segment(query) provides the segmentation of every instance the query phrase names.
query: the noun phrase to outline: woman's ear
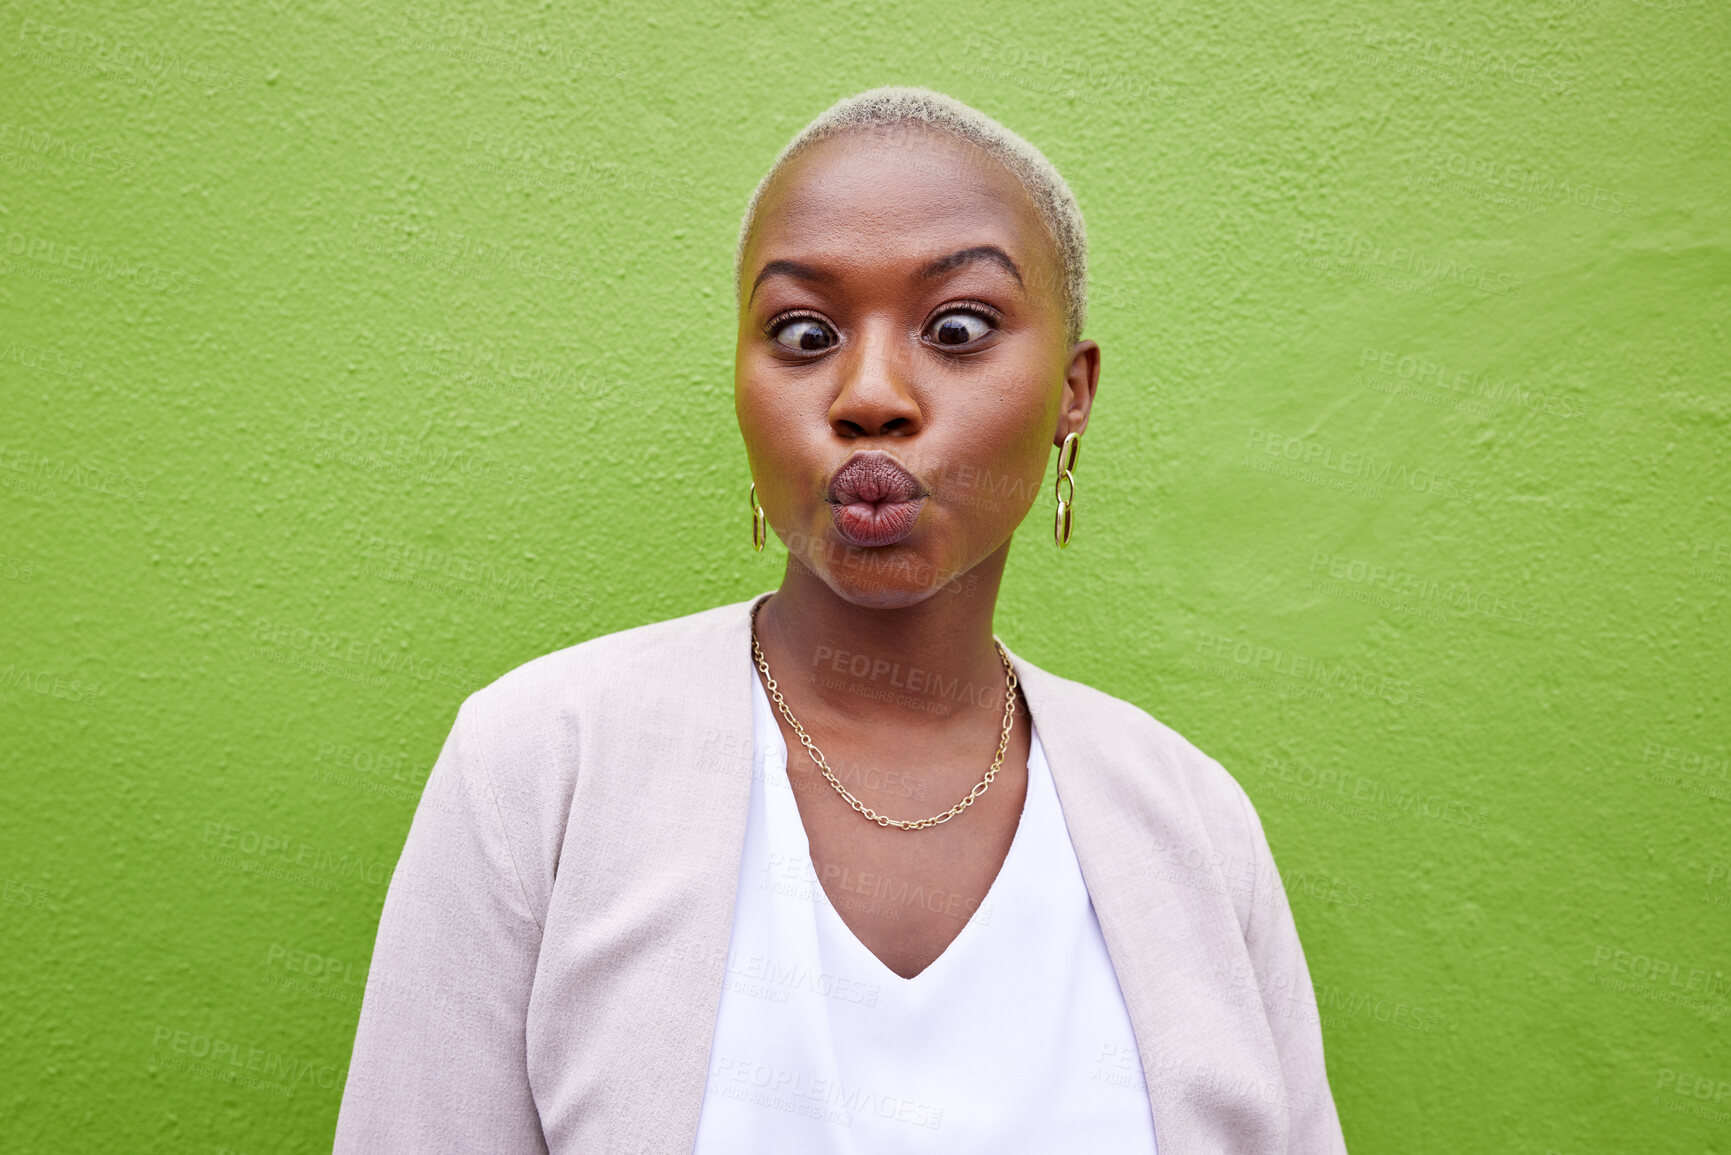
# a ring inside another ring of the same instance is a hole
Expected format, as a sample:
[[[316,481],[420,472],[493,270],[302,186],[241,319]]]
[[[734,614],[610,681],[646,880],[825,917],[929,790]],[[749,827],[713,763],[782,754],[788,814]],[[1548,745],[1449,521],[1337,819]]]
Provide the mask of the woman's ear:
[[[1065,373],[1065,381],[1058,422],[1053,439],[1053,445],[1061,445],[1067,434],[1073,432],[1080,434],[1085,430],[1097,390],[1101,364],[1101,352],[1097,343],[1091,340],[1077,342],[1072,348]]]

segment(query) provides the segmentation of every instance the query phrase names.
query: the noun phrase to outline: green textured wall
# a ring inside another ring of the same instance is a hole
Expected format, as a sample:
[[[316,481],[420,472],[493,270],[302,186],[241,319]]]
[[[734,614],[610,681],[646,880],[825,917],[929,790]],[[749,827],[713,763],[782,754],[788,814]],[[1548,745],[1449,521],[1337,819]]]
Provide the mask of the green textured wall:
[[[1731,1140],[1731,725],[1726,718],[1731,587],[1727,9],[1689,1],[1255,6],[821,4],[428,6],[209,2],[0,5],[0,881],[0,1150],[258,1153],[328,1150],[379,905],[423,781],[462,696],[530,657],[595,635],[741,598],[776,583],[781,556],[749,552],[745,465],[732,414],[732,247],[742,201],[782,141],[834,98],[883,82],[927,83],[980,106],[1038,142],[1071,179],[1089,221],[1103,390],[1078,468],[1077,544],[1057,556],[1043,500],[1012,557],[998,628],[1028,658],[1143,705],[1228,765],[1253,794],[1285,871],[1317,985],[1335,1094],[1355,1152],[1727,1152]],[[204,1050],[262,1057],[232,1081]]]

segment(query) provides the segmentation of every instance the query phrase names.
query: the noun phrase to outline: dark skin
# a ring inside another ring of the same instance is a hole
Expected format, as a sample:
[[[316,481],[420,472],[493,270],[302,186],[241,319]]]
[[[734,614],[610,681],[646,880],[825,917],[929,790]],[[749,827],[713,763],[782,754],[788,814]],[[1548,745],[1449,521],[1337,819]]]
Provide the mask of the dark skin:
[[[1013,533],[1045,484],[1052,447],[1086,426],[1101,369],[1098,345],[1066,337],[1058,253],[1025,188],[998,162],[941,134],[870,131],[829,139],[794,160],[767,190],[746,246],[736,361],[736,407],[761,505],[791,554],[781,585],[757,615],[756,634],[787,704],[847,787],[866,805],[894,819],[919,819],[942,813],[972,790],[992,761],[1002,732],[1006,677],[992,640],[993,611]],[[938,958],[981,905],[1011,846],[1026,795],[1030,728],[1026,703],[1018,694],[1011,738],[996,782],[969,808],[943,825],[915,832],[881,827],[860,816],[826,783],[783,717],[789,776],[824,891],[854,935],[894,973],[911,979]],[[930,493],[909,536],[888,546],[852,547],[833,524],[826,498],[831,475],[860,450],[886,450]]]

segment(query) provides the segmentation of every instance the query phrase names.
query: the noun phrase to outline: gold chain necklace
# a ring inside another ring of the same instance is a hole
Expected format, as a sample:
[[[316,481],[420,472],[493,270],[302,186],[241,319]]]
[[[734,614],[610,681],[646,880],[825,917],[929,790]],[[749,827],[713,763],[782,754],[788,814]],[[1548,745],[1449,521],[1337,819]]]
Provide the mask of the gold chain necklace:
[[[880,826],[909,830],[923,829],[947,822],[967,808],[990,787],[1000,769],[1005,756],[1014,718],[1018,680],[1007,654],[995,636],[993,642],[1006,673],[1005,711],[1002,731],[995,758],[981,781],[960,801],[942,814],[919,820],[897,820],[880,814],[860,801],[839,781],[810,737],[793,715],[769,670],[766,658],[755,634],[756,607],[752,614],[752,649],[756,663],[765,680],[770,696],[828,782],[854,810]]]

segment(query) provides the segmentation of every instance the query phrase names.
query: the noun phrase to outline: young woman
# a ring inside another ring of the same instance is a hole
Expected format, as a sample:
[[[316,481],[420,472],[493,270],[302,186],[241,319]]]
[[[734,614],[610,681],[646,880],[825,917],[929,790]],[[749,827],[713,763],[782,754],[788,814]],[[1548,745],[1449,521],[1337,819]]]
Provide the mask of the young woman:
[[[993,609],[1013,531],[1028,512],[1058,446],[1056,545],[1070,540],[1078,440],[1086,430],[1102,361],[1084,326],[1085,246],[1082,218],[1064,181],[1034,147],[984,115],[926,89],[878,89],[839,103],[802,131],[778,158],[747,207],[738,252],[737,413],[750,464],[753,544],[774,531],[791,551],[779,589],[750,601],[595,639],[526,664],[465,701],[426,788],[385,903],[335,1142],[340,1152],[1055,1153],[1342,1152],[1307,967],[1267,844],[1247,796],[1220,766],[1139,708],[1020,661],[993,638]]]

